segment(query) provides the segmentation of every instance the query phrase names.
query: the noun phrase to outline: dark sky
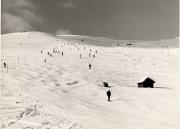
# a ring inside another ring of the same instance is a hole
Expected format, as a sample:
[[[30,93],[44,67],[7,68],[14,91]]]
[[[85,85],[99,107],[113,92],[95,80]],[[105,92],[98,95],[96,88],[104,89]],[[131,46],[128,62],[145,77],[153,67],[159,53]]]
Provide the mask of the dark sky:
[[[179,0],[2,0],[2,33],[7,33],[21,31],[42,31],[55,34],[69,34],[84,35],[99,36],[117,39],[144,40],[155,40],[178,37],[179,35]]]

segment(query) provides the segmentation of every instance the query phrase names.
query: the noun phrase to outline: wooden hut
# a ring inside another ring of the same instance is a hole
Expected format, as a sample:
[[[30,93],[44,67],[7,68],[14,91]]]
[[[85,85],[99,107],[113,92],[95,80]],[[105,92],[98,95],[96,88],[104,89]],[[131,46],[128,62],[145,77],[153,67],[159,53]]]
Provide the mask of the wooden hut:
[[[141,79],[137,82],[139,88],[142,87],[147,88],[148,87],[153,88],[154,86],[155,81],[152,79],[148,77],[145,77]]]

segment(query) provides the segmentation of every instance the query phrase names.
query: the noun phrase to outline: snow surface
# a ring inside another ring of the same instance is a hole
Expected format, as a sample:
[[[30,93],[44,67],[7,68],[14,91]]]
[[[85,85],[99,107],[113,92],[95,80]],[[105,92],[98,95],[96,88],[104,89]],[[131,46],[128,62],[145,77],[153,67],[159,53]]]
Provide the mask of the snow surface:
[[[179,61],[178,48],[161,49],[161,46],[149,49],[145,48],[112,47],[94,46],[89,42],[80,43],[76,40],[70,40],[44,33],[38,32],[28,32],[24,33],[12,33],[1,36],[2,45],[1,60],[1,64],[6,62],[8,68],[1,68],[1,128],[10,129],[177,129],[180,127],[179,122],[179,84],[178,75],[179,71],[178,67]],[[143,77],[151,77],[156,81],[155,88],[137,88],[137,81]],[[106,92],[110,89],[112,93],[111,103],[107,101]],[[109,88],[103,87],[104,81],[109,83]],[[47,52],[51,52],[53,57],[47,56]],[[53,49],[59,51],[59,53],[53,53]],[[92,69],[87,68],[90,62]],[[167,40],[170,46],[172,40]],[[62,57],[61,52],[65,52]],[[91,57],[88,56],[91,52]],[[46,58],[46,63],[43,62]],[[82,56],[80,59],[80,53]]]

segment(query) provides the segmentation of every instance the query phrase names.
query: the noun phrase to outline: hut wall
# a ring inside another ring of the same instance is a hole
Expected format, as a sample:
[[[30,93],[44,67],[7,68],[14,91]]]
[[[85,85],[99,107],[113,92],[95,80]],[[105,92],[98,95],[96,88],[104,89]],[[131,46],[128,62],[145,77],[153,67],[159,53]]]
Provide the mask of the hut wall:
[[[138,87],[143,87],[143,83],[138,83]]]
[[[152,87],[153,89],[153,82],[150,80],[148,79],[144,82],[143,83],[144,87]]]

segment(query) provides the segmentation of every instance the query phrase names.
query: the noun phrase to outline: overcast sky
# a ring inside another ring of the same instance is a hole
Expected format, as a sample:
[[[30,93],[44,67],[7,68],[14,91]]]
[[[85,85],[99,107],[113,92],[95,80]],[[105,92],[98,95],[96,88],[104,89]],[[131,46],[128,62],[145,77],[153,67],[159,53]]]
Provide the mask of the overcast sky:
[[[1,13],[2,21],[2,33],[18,32],[27,31],[41,31],[56,34],[72,34],[81,35],[100,36],[117,39],[142,40],[157,40],[161,39],[179,37],[179,0],[2,0],[2,9]]]

